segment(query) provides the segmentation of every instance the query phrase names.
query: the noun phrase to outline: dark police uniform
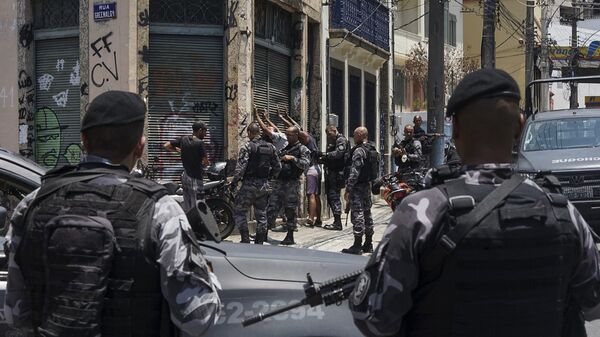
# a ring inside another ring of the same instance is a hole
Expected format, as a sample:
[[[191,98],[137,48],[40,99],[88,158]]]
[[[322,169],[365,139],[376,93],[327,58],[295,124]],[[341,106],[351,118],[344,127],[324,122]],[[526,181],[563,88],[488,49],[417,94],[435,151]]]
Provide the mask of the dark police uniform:
[[[371,211],[372,204],[371,197],[371,181],[377,178],[377,173],[373,170],[374,161],[378,160],[375,148],[371,143],[362,143],[355,146],[350,150],[346,163],[346,170],[348,171],[346,183],[346,189],[349,195],[349,203],[355,241],[354,245],[349,249],[345,249],[341,252],[357,254],[364,252],[370,252],[372,248],[373,222]],[[365,244],[360,248],[363,234],[366,237]]]
[[[274,226],[278,214],[283,206],[286,219],[286,224],[288,233],[293,232],[297,225],[297,218],[296,210],[299,200],[299,179],[302,174],[309,166],[311,162],[311,151],[298,141],[294,144],[288,144],[279,154],[280,158],[286,155],[292,155],[295,159],[291,161],[281,161],[281,170],[277,179],[273,181],[269,198],[267,213],[267,222],[269,227]],[[293,240],[284,241],[282,244],[293,244]]]
[[[183,195],[184,202],[183,207],[186,212],[196,205],[198,196],[203,197],[203,174],[204,170],[201,159],[207,156],[202,140],[190,135],[185,136],[182,136],[170,141],[171,145],[181,149],[181,158],[184,169],[181,177],[182,181]]]
[[[125,166],[111,164],[104,157],[86,156],[79,165],[64,167],[47,173],[43,178],[41,187],[24,198],[14,212],[7,238],[9,261],[7,288],[4,311],[9,324],[23,331],[44,336],[134,336],[179,336],[177,328],[192,336],[199,336],[216,321],[220,308],[220,303],[215,284],[216,279],[209,270],[183,210],[166,192],[163,187],[149,180],[131,177]],[[120,92],[108,92],[96,97],[82,122],[82,131],[97,126],[132,122],[144,119],[145,105],[138,95]]]
[[[514,178],[511,164],[485,164],[461,169],[458,175],[433,188],[412,194],[405,198],[395,212],[381,242],[372,255],[351,296],[349,302],[356,324],[365,336],[557,336],[580,336],[584,328],[580,313],[581,308],[591,308],[600,304],[600,259],[588,225],[575,208],[564,196],[544,190],[531,180]],[[484,69],[467,76],[456,89],[447,111],[453,114],[461,105],[477,98],[494,96],[519,97],[519,87],[506,72]],[[500,189],[505,189],[507,196],[490,211],[478,212],[488,195],[496,195]],[[467,228],[455,242],[456,228]],[[464,227],[471,220],[472,226]],[[512,183],[514,188],[506,189]]]
[[[398,172],[403,173],[413,172],[418,169],[422,167],[423,159],[422,144],[416,137],[411,139],[404,139],[399,143],[395,143],[392,148],[404,149],[406,154],[394,158],[395,163],[398,168]]]
[[[326,171],[326,190],[328,201],[335,219],[332,226],[341,229],[342,226],[341,221],[342,205],[340,197],[341,190],[344,186],[344,179],[343,175],[345,163],[345,156],[348,150],[349,144],[347,139],[342,135],[338,133],[334,142],[327,141],[327,151],[324,156],[324,160]]]
[[[261,243],[266,241],[267,233],[267,210],[269,195],[269,189],[268,182],[269,178],[277,176],[282,168],[274,146],[257,136],[257,137],[246,143],[241,147],[234,176],[231,184],[235,187],[241,179],[243,184],[236,194],[235,201],[234,214],[236,225],[241,235],[243,243],[249,243],[249,236],[247,218],[247,214],[249,206],[254,206],[254,212],[257,223],[257,231],[255,243]]]

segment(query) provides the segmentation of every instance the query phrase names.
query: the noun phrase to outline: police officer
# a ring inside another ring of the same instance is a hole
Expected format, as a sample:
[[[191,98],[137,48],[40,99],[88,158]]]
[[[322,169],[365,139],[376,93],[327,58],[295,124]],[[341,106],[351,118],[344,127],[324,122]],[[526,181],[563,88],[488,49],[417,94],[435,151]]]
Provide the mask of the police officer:
[[[203,196],[203,176],[204,166],[208,166],[208,157],[202,140],[205,138],[207,127],[205,123],[201,122],[195,122],[192,126],[192,135],[182,136],[167,142],[163,145],[165,149],[169,151],[181,153],[181,158],[184,169],[182,176],[181,175],[184,202],[183,207],[186,212],[196,205],[198,195]]]
[[[257,123],[253,123],[248,126],[247,131],[249,142],[245,143],[240,149],[234,176],[230,186],[237,187],[238,182],[242,180],[242,186],[237,192],[235,199],[234,215],[236,224],[241,236],[241,243],[250,243],[247,219],[247,214],[249,206],[254,206],[254,212],[257,223],[256,231],[255,244],[261,244],[265,242],[267,238],[267,216],[266,212],[269,198],[268,183],[269,178],[277,176],[281,169],[281,164],[277,156],[275,147],[270,143],[260,137],[260,127]]]
[[[311,162],[311,155],[310,151],[307,147],[300,143],[298,136],[300,131],[296,126],[291,126],[286,130],[286,134],[288,141],[288,145],[280,152],[281,166],[281,171],[277,179],[273,182],[272,191],[269,200],[267,214],[269,226],[274,226],[277,216],[283,206],[286,217],[287,234],[281,243],[283,245],[290,245],[295,244],[293,234],[297,226],[297,218],[296,209],[299,199],[299,179],[302,174],[309,166]]]
[[[8,281],[5,302],[5,314],[9,324],[23,331],[25,335],[48,336],[179,336],[177,328],[192,336],[200,336],[215,322],[219,312],[220,302],[211,273],[184,212],[175,200],[168,196],[164,187],[145,179],[131,177],[129,172],[143,152],[146,139],[143,135],[146,106],[137,94],[119,91],[109,91],[100,95],[92,101],[82,121],[81,134],[84,149],[87,154],[78,165],[51,170],[42,178],[42,186],[24,198],[14,212],[7,238],[9,255]]]
[[[599,255],[588,226],[577,210],[564,196],[549,188],[545,190],[531,181],[514,174],[511,165],[511,151],[521,132],[525,121],[519,111],[520,92],[516,82],[507,72],[495,69],[482,69],[467,75],[456,88],[448,104],[447,114],[453,117],[453,138],[464,165],[458,179],[447,180],[441,185],[409,195],[396,210],[382,240],[358,280],[349,302],[357,326],[367,336],[578,336],[585,331],[580,312],[600,304],[600,278]]]
[[[338,132],[336,125],[330,125],[326,127],[327,139],[327,151],[322,157],[326,171],[325,183],[328,202],[334,216],[334,223],[325,225],[323,228],[333,230],[342,230],[341,216],[342,210],[341,197],[340,195],[341,189],[344,185],[344,177],[343,177],[345,162],[345,156],[348,150],[348,140]]]
[[[414,128],[413,126],[414,133],[414,137],[420,140],[421,140],[421,138],[426,136],[426,131],[421,127],[422,123],[422,117],[417,115],[413,118]]]
[[[413,172],[421,167],[423,158],[422,149],[422,144],[418,139],[414,137],[414,128],[410,125],[406,125],[404,129],[404,139],[399,143],[395,143],[392,148],[392,153],[395,163],[398,168],[398,172],[403,173],[408,173]]]
[[[351,213],[351,221],[353,225],[354,243],[351,247],[342,250],[343,253],[356,254],[369,253],[373,251],[372,241],[373,231],[373,221],[371,213],[371,205],[372,207],[370,182],[377,178],[377,172],[374,172],[373,165],[377,165],[378,155],[373,145],[368,142],[368,130],[364,127],[359,127],[354,130],[353,138],[356,145],[351,149],[347,157],[346,166],[348,173],[346,183],[346,189],[344,197],[349,204]],[[364,245],[361,241],[364,234],[365,240]]]

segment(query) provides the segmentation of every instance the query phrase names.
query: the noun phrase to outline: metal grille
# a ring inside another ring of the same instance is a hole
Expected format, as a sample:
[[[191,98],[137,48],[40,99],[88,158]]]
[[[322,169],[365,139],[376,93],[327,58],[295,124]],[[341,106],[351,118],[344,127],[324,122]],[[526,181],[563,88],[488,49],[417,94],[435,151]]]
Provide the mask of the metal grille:
[[[600,199],[600,172],[596,171],[597,172],[583,173],[585,174],[577,173],[578,174],[570,173],[553,173],[559,180],[563,189],[563,192],[571,201],[596,199]]]
[[[292,29],[293,27],[292,14],[266,0],[256,0],[255,7],[255,28],[256,36],[263,39],[286,46],[288,48],[293,48],[293,38]]]
[[[170,23],[193,24],[197,24],[220,25],[224,23],[224,10],[225,2],[222,0],[150,0],[150,21],[156,23]]]
[[[377,0],[337,0],[332,3],[331,24],[333,28],[339,28],[348,30],[385,50],[389,50],[389,12],[388,8]]]
[[[271,119],[282,131],[285,130],[283,122],[278,116],[276,111],[278,107],[282,109],[287,108],[290,112],[290,76],[291,72],[290,63],[290,58],[287,56],[266,48],[259,46],[255,46],[254,67],[254,104],[259,108],[266,109],[269,113]]]
[[[60,39],[40,40],[36,41],[36,76],[35,83],[36,87],[35,138],[35,158],[38,163],[48,168],[53,168],[68,164],[75,164],[79,162],[81,152],[80,141],[80,87],[79,38],[62,38]]]
[[[79,0],[36,0],[34,3],[34,23],[36,29],[44,29],[70,27],[79,27]]]
[[[207,123],[209,129],[205,141],[209,157],[212,162],[223,159],[225,140],[224,132],[223,47],[222,37],[150,34],[150,48],[152,52],[149,59],[149,161],[157,170],[158,178],[173,181],[179,181],[183,168],[179,154],[166,152],[163,148],[164,143],[183,135],[191,135],[193,122],[200,121]]]

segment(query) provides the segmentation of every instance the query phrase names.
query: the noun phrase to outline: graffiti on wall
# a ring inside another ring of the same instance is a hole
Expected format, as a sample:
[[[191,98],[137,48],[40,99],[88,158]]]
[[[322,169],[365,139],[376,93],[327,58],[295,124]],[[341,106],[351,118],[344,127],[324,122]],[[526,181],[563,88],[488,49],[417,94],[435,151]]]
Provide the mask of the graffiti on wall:
[[[147,8],[138,13],[138,25],[142,27],[145,27],[149,25],[150,21],[148,9]]]
[[[20,70],[18,77],[18,106],[19,128],[19,142],[20,154],[26,157],[31,157],[33,154],[34,130],[28,125],[34,122],[34,111],[35,89],[32,78],[25,70]]]
[[[111,48],[112,43],[110,39],[114,32],[109,32],[90,43],[90,47],[93,52],[92,55],[97,58],[97,62],[91,67],[91,80],[93,85],[99,88],[112,80],[117,82],[119,79],[119,74],[117,64],[117,51]]]
[[[33,28],[32,24],[25,24],[21,26],[19,33],[19,42],[22,47],[25,48],[29,49],[34,39]]]

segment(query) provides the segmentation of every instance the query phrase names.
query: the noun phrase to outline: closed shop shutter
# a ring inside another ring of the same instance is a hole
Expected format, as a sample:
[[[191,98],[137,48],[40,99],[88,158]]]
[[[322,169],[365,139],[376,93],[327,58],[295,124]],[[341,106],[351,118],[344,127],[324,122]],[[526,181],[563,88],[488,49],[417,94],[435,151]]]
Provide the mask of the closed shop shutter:
[[[205,142],[211,163],[223,159],[225,140],[224,131],[223,52],[223,42],[222,37],[209,36],[150,34],[149,77],[149,115],[148,146],[149,162],[157,171],[157,177],[165,180],[178,181],[183,170],[180,155],[176,153],[171,153],[163,149],[163,144],[182,135],[192,135],[192,125],[196,120],[208,123],[208,131]]]
[[[291,72],[290,65],[290,58],[285,55],[261,46],[255,45],[254,68],[254,103],[257,108],[265,109],[269,112],[271,120],[283,131],[284,130],[284,124],[278,116],[276,110],[278,107],[282,109],[287,108],[290,113],[290,76]]]
[[[35,160],[47,168],[54,168],[69,164],[78,164],[81,155],[80,136],[81,115],[80,110],[80,84],[79,39],[74,37],[35,41],[36,50],[35,103],[36,111],[34,115],[35,131]]]

